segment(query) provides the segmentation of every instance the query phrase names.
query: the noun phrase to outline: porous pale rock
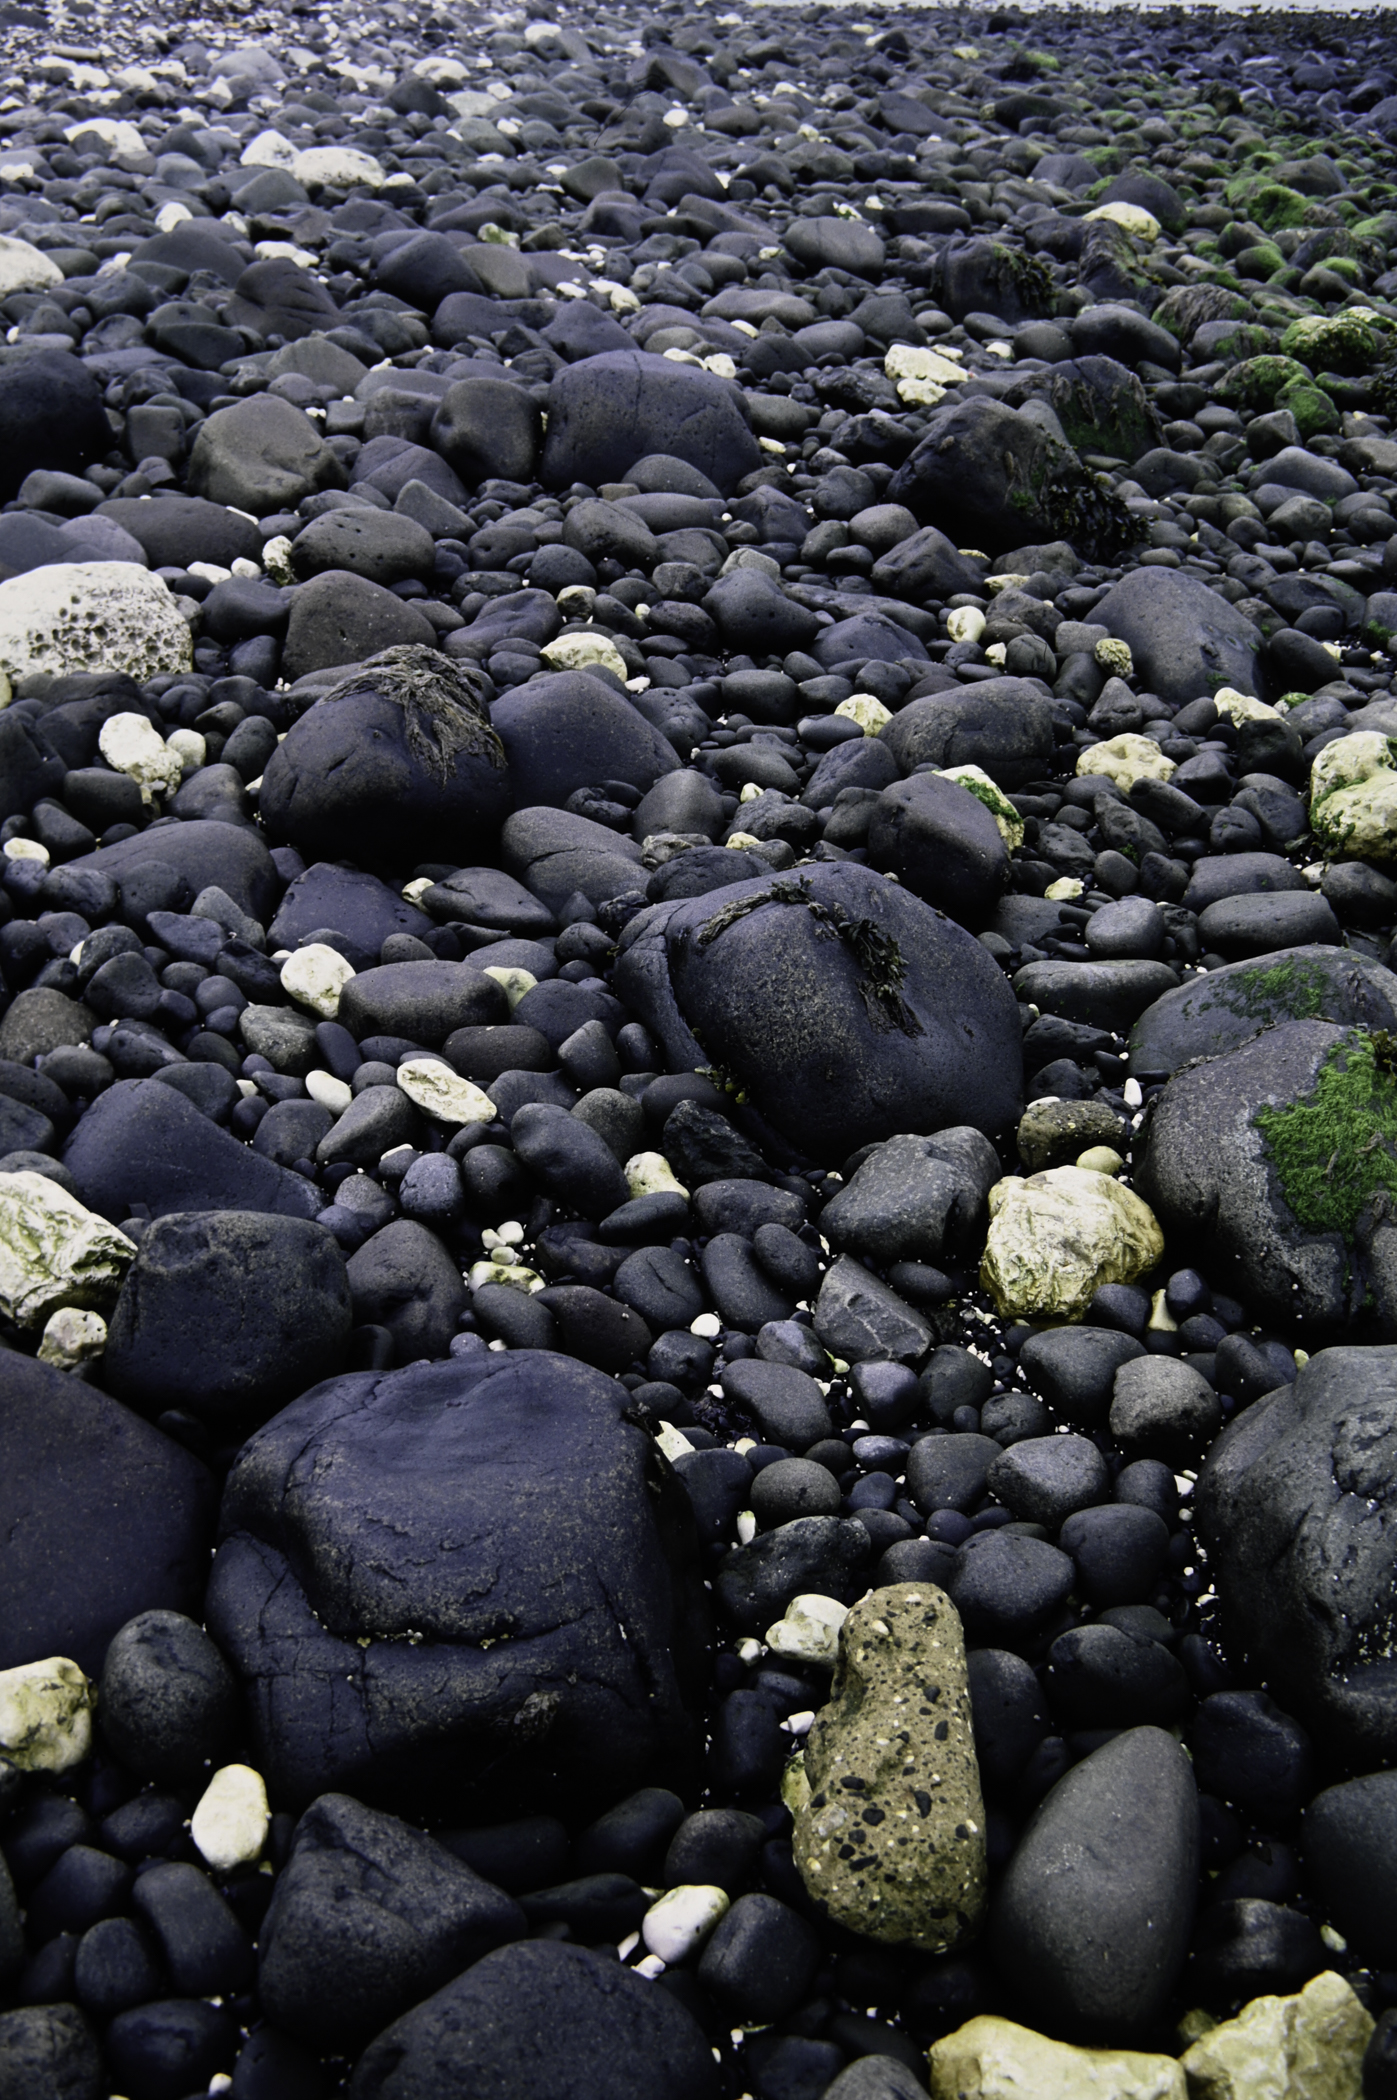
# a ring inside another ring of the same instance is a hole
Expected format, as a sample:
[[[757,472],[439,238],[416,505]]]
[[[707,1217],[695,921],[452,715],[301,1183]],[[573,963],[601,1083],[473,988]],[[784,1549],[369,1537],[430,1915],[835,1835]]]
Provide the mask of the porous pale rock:
[[[723,1889],[715,1885],[687,1884],[669,1889],[647,1912],[641,1924],[641,1936],[649,1952],[668,1965],[681,1961],[703,1943],[730,1907],[730,1899]]]
[[[1108,1175],[1072,1166],[1049,1169],[1022,1180],[1010,1178],[996,1184],[989,1194],[991,1219],[980,1275],[1003,1317],[1053,1316],[1077,1320],[1084,1315],[1093,1293],[1105,1283],[1130,1283],[1153,1267],[1164,1252],[1164,1236],[1152,1211],[1138,1196]]]
[[[360,186],[378,189],[385,181],[384,169],[372,155],[349,147],[327,146],[307,149],[296,154],[290,168],[295,180],[305,185],[349,189]]]
[[[47,255],[25,240],[4,234],[0,239],[0,299],[23,291],[39,291],[63,281],[62,272]]]
[[[547,665],[555,671],[578,671],[598,666],[610,670],[624,682],[629,675],[628,667],[612,640],[600,632],[580,631],[560,636],[541,649],[540,654]]]
[[[852,720],[869,736],[878,736],[892,719],[892,714],[874,694],[856,692],[837,706],[836,715]]]
[[[1188,2089],[1181,2065],[1171,2057],[1119,2049],[1075,2048],[996,2016],[979,2016],[934,2044],[928,2058],[932,2100],[1157,2100],[1188,2100]]]
[[[654,1194],[677,1194],[687,1199],[689,1192],[676,1178],[666,1157],[660,1152],[642,1152],[634,1155],[626,1162],[624,1170],[628,1187],[633,1198]]]
[[[1375,2023],[1346,1981],[1333,1971],[1325,1971],[1292,1997],[1264,1996],[1252,2001],[1238,2016],[1210,2029],[1181,2058],[1190,2100],[1288,2100],[1291,2094],[1308,2100],[1360,2100],[1363,2086],[1360,2067]]]
[[[811,1728],[803,1760],[809,1798],[795,1817],[794,1860],[808,1890],[834,1920],[867,1937],[943,1954],[976,1931],[984,1909],[987,1872],[983,1806],[972,1729],[963,1635],[958,1614],[946,1595],[932,1584],[912,1582],[872,1591],[852,1608],[843,1624],[831,1697]]]
[[[22,1771],[60,1773],[81,1762],[91,1751],[94,1690],[79,1665],[67,1658],[53,1657],[0,1671],[0,1755]]]
[[[355,974],[351,965],[339,952],[327,944],[311,943],[291,954],[281,968],[280,981],[283,989],[300,1003],[326,1019],[335,1019],[343,988]]]
[[[164,581],[134,562],[53,563],[0,583],[0,666],[14,682],[38,673],[121,672],[141,683],[158,675],[189,671],[192,663],[192,633]]]
[[[1365,731],[1334,740],[1318,754],[1311,771],[1310,827],[1318,842],[1330,852],[1352,856],[1390,859],[1397,855],[1397,768],[1390,740],[1379,732]]]
[[[840,1631],[848,1614],[848,1607],[833,1599],[814,1592],[794,1597],[781,1620],[768,1628],[765,1637],[767,1646],[775,1653],[785,1658],[832,1669],[837,1661]]]
[[[1111,779],[1127,795],[1137,781],[1147,779],[1168,781],[1176,769],[1174,761],[1166,757],[1158,744],[1143,735],[1125,733],[1086,748],[1079,755],[1076,771],[1079,776],[1102,775]]]
[[[24,1328],[42,1324],[56,1311],[69,1306],[106,1310],[114,1304],[137,1248],[124,1235],[45,1175],[26,1170],[0,1175],[0,1310]]]
[[[440,1120],[457,1124],[485,1124],[494,1121],[498,1112],[488,1095],[471,1081],[458,1075],[449,1066],[429,1058],[407,1059],[397,1070],[397,1083],[401,1091],[417,1106]]]
[[[108,1331],[106,1321],[96,1312],[66,1306],[51,1315],[44,1328],[37,1354],[40,1361],[48,1363],[61,1370],[80,1375],[105,1351]]]
[[[260,1856],[270,1824],[270,1809],[262,1776],[250,1766],[234,1763],[215,1772],[194,1811],[189,1829],[194,1842],[207,1864],[217,1873],[226,1873],[238,1866],[252,1863]]]
[[[1214,696],[1214,702],[1219,714],[1232,722],[1236,726],[1247,721],[1280,719],[1278,709],[1230,686],[1222,686]]]
[[[112,715],[102,726],[99,737],[99,749],[109,766],[135,780],[148,802],[155,792],[167,792],[179,786],[183,773],[183,763],[178,750],[170,747],[144,715],[133,712]]]
[[[1087,220],[1106,220],[1117,224],[1134,237],[1148,243],[1154,243],[1161,231],[1160,222],[1145,208],[1117,199],[1096,207],[1084,215]]]

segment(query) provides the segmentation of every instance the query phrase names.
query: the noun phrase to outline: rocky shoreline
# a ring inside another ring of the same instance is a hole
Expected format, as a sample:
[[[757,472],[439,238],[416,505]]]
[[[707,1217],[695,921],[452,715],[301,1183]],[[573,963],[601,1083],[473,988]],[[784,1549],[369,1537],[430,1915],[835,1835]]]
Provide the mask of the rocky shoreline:
[[[0,19],[0,2100],[448,2100],[969,2100],[1389,2100],[1397,2091],[1397,1590],[1397,691],[1397,56],[1382,17],[688,10],[222,7],[173,24],[20,3]]]

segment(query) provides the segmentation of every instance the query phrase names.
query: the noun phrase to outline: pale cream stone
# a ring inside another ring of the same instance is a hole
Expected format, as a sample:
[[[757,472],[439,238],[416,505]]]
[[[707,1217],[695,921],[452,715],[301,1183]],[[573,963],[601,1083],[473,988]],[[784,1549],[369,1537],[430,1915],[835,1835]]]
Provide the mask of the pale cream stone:
[[[251,1864],[260,1857],[270,1825],[270,1811],[265,1785],[260,1774],[249,1766],[234,1763],[215,1772],[194,1810],[190,1826],[192,1839],[209,1866],[217,1873],[226,1873],[238,1866]]]
[[[976,606],[960,606],[953,609],[946,617],[947,631],[953,643],[978,643],[986,628],[987,620],[984,611]]]
[[[96,1312],[66,1306],[53,1313],[46,1323],[37,1353],[38,1359],[58,1369],[81,1376],[105,1351],[108,1333],[106,1321]]]
[[[0,1755],[23,1771],[60,1773],[81,1762],[90,1752],[95,1691],[78,1665],[67,1658],[53,1657],[0,1671]]]
[[[539,654],[551,669],[575,671],[598,666],[610,670],[624,682],[629,676],[628,667],[612,639],[600,632],[580,631],[561,636],[541,649]]]
[[[0,583],[0,665],[15,682],[36,673],[122,672],[141,682],[160,674],[186,672],[192,665],[192,635],[164,581],[136,563],[94,561],[52,564]]]
[[[705,1941],[730,1907],[730,1900],[725,1891],[715,1885],[685,1884],[670,1888],[643,1917],[640,1934],[649,1952],[668,1965],[682,1961]]]
[[[129,712],[111,716],[102,726],[99,736],[99,748],[110,767],[136,780],[147,802],[157,793],[168,792],[178,787],[183,775],[183,763],[179,752],[168,745],[144,715]]]
[[[1280,711],[1272,706],[1229,686],[1222,686],[1213,697],[1218,713],[1237,725],[1246,721],[1280,719]]]
[[[653,1194],[676,1194],[687,1199],[689,1192],[677,1179],[665,1155],[656,1151],[637,1153],[627,1160],[624,1170],[628,1187],[633,1198]]]
[[[1002,1316],[1056,1316],[1070,1320],[1082,1318],[1095,1291],[1106,1283],[1130,1283],[1153,1267],[1164,1253],[1164,1236],[1150,1207],[1109,1175],[1072,1166],[1049,1169],[1024,1179],[1013,1177],[998,1182],[989,1193],[991,1220],[979,1276]]]
[[[878,736],[893,718],[890,710],[872,694],[857,692],[837,705],[835,715],[855,721],[868,736]]]
[[[543,1279],[539,1274],[521,1263],[515,1263],[501,1256],[494,1259],[474,1263],[469,1272],[469,1283],[473,1291],[487,1284],[496,1284],[533,1294],[545,1288]]]
[[[1328,852],[1383,859],[1397,858],[1397,765],[1391,740],[1376,731],[1363,731],[1341,738],[1326,746],[1315,759],[1311,774],[1310,821],[1312,831]]]
[[[1173,2057],[1119,2049],[1080,2048],[1057,2041],[997,2016],[979,2016],[933,2045],[928,2057],[932,2100],[1187,2100],[1184,2072]]]
[[[207,753],[207,742],[202,734],[190,728],[176,729],[165,741],[167,750],[174,752],[179,758],[182,776],[186,777],[204,765]]]
[[[766,1629],[766,1645],[779,1656],[833,1670],[838,1655],[840,1631],[848,1615],[848,1606],[816,1592],[794,1597],[782,1619]]]
[[[0,298],[27,291],[41,291],[64,280],[62,272],[50,258],[27,241],[11,235],[2,235],[0,239]]]
[[[299,149],[274,128],[267,128],[256,135],[243,149],[239,157],[242,166],[292,169]]]
[[[1076,1159],[1074,1164],[1084,1171],[1116,1176],[1120,1174],[1124,1166],[1124,1159],[1114,1148],[1106,1145],[1097,1145],[1086,1148]]]
[[[46,1176],[29,1170],[0,1174],[0,1310],[22,1327],[36,1327],[65,1306],[106,1310],[114,1304],[136,1249],[129,1239]]]
[[[1362,2100],[1362,2059],[1375,2023],[1345,1980],[1333,1971],[1325,1971],[1292,1997],[1264,1996],[1253,2001],[1235,2018],[1210,2028],[1181,2058],[1190,2100],[1300,2100]]]
[[[294,178],[307,186],[323,186],[347,189],[361,186],[375,189],[384,186],[385,172],[378,160],[367,153],[348,147],[333,145],[307,149],[297,153],[290,167]]]
[[[292,997],[325,1019],[335,1019],[344,987],[356,974],[348,961],[335,949],[324,943],[312,943],[293,952],[282,966],[280,976],[281,987]]]
[[[307,1074],[304,1082],[309,1097],[337,1116],[343,1113],[354,1097],[351,1085],[327,1071],[317,1069]]]
[[[498,1112],[491,1098],[471,1081],[458,1075],[446,1064],[427,1058],[412,1058],[399,1065],[396,1083],[413,1103],[439,1120],[459,1125],[487,1124],[496,1120]]]
[[[487,965],[482,973],[498,981],[504,991],[511,1011],[519,1004],[528,992],[534,988],[538,980],[527,970],[516,967]]]
[[[1113,201],[1099,205],[1085,214],[1087,221],[1103,220],[1115,223],[1134,237],[1152,245],[1158,238],[1162,228],[1158,219],[1144,207],[1123,201]]]
[[[1167,757],[1153,740],[1135,733],[1128,732],[1087,747],[1080,753],[1076,769],[1078,776],[1102,775],[1111,779],[1126,794],[1139,779],[1167,781],[1176,769],[1175,762]]]
[[[1128,643],[1115,637],[1105,637],[1096,643],[1093,653],[1096,664],[1110,674],[1125,679],[1133,675],[1134,667],[1133,655]]]

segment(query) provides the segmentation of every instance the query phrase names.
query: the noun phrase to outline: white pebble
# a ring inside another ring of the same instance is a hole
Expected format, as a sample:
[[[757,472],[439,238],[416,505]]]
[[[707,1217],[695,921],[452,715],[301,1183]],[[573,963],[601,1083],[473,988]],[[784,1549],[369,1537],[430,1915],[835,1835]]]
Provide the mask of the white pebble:
[[[796,1597],[788,1607],[785,1616],[766,1631],[766,1644],[775,1654],[821,1667],[832,1668],[837,1657],[839,1633],[848,1614],[848,1607],[831,1598],[815,1593],[808,1593]]]
[[[93,1688],[79,1666],[68,1658],[53,1657],[0,1672],[0,1753],[21,1770],[60,1773],[81,1762],[90,1752],[92,1737]]]
[[[681,1961],[706,1939],[729,1908],[729,1897],[720,1887],[691,1883],[670,1889],[651,1907],[642,1920],[641,1933],[648,1951],[669,1966]]]
[[[335,1115],[342,1114],[353,1098],[352,1089],[348,1083],[324,1070],[315,1070],[307,1075],[304,1083],[309,1097]]]
[[[721,1332],[721,1323],[716,1315],[711,1313],[701,1313],[691,1323],[689,1331],[697,1337],[710,1340],[716,1339]]]
[[[255,1769],[236,1763],[216,1771],[194,1811],[190,1826],[193,1842],[214,1872],[227,1872],[237,1866],[254,1862],[262,1851],[271,1819],[264,1781]]]
[[[328,944],[312,943],[291,953],[281,969],[280,981],[283,988],[294,998],[326,1019],[334,1019],[338,1011],[341,993],[355,973],[346,959]]]
[[[113,769],[135,779],[147,801],[156,791],[167,791],[179,785],[183,771],[183,762],[179,752],[168,745],[144,715],[131,712],[112,715],[101,728],[98,741],[101,755]]]
[[[490,1123],[496,1119],[498,1111],[489,1096],[471,1081],[458,1075],[446,1064],[430,1058],[411,1058],[400,1065],[397,1072],[397,1085],[414,1104],[440,1120],[460,1125]]]
[[[38,1351],[38,1359],[64,1371],[81,1376],[105,1350],[108,1332],[105,1320],[96,1312],[67,1306],[53,1313],[45,1324]]]

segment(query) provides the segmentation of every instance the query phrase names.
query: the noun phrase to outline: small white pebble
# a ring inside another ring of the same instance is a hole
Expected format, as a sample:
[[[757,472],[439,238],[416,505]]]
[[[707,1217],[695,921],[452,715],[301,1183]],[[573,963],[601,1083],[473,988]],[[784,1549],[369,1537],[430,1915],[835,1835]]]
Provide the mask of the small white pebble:
[[[681,1961],[706,1939],[729,1908],[729,1899],[724,1890],[714,1885],[688,1884],[669,1889],[649,1910],[642,1921],[641,1931],[647,1950],[667,1965]]]
[[[260,1856],[270,1824],[270,1813],[264,1781],[253,1768],[235,1763],[215,1772],[192,1815],[190,1829],[193,1842],[214,1872],[229,1872],[236,1866],[250,1864]]]
[[[307,1075],[304,1084],[311,1099],[335,1115],[341,1115],[353,1099],[352,1089],[349,1084],[325,1070],[315,1070]]]

